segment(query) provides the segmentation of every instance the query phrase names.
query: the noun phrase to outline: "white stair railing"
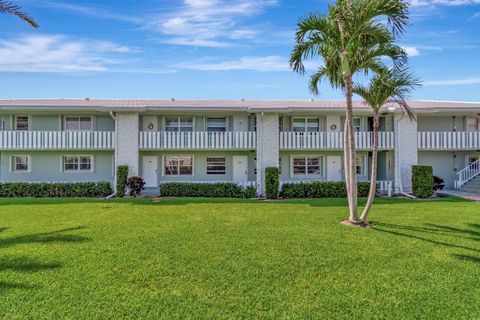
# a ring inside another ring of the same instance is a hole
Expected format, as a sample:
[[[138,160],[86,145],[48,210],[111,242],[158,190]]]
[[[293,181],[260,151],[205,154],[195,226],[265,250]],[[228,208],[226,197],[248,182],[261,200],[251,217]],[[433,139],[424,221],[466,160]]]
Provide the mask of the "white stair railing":
[[[476,177],[480,175],[480,159],[470,164],[459,172],[457,174],[458,178],[455,182],[455,188],[459,189],[460,188],[467,182]]]

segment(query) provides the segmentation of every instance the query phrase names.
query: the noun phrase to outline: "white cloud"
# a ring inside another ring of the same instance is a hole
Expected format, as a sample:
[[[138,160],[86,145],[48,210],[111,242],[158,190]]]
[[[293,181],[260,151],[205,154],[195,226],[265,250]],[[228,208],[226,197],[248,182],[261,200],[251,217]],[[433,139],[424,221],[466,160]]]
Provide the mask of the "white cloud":
[[[426,86],[452,86],[469,85],[480,84],[480,78],[466,78],[462,79],[455,79],[439,80],[425,81],[424,84]]]
[[[109,71],[109,66],[118,64],[120,62],[115,58],[111,56],[117,54],[124,54],[132,51],[130,48],[106,41],[95,41],[84,39],[75,39],[61,35],[40,35],[28,35],[12,40],[0,39],[0,71],[7,72],[50,72],[54,73],[75,72],[98,72]]]
[[[480,0],[410,0],[410,5],[413,7],[432,6],[437,5],[454,6],[469,5],[473,5],[480,4]]]
[[[477,19],[480,18],[480,12],[478,12],[474,14],[471,18],[473,21],[473,19]]]
[[[235,41],[255,38],[259,32],[257,28],[247,27],[242,24],[242,20],[262,13],[267,8],[276,4],[278,0],[183,0],[183,6],[164,16],[153,18],[143,27],[158,32],[166,36],[163,42],[180,45],[212,47],[222,47],[232,45]]]
[[[419,49],[415,47],[409,46],[405,46],[407,47],[403,47],[403,48],[406,52],[409,57],[413,57],[418,56],[421,54]]]
[[[284,58],[276,55],[271,56],[257,57],[242,57],[238,59],[224,60],[225,61],[216,62],[211,59],[208,61],[201,61],[178,64],[174,67],[181,69],[184,69],[200,71],[237,71],[242,70],[266,72],[273,71],[290,71],[288,58]]]

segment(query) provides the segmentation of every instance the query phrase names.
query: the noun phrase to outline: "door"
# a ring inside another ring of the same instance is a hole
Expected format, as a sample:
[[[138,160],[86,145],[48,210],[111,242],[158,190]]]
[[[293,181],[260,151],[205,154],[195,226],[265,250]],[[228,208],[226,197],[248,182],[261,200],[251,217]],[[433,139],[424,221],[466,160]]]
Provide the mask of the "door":
[[[158,170],[157,161],[157,156],[145,156],[143,157],[143,161],[142,168],[143,178],[145,182],[145,187],[158,187],[158,181],[157,168]]]
[[[327,180],[330,181],[341,181],[342,179],[342,160],[341,156],[327,156]]]
[[[233,182],[244,185],[248,182],[248,157],[246,156],[233,156]]]

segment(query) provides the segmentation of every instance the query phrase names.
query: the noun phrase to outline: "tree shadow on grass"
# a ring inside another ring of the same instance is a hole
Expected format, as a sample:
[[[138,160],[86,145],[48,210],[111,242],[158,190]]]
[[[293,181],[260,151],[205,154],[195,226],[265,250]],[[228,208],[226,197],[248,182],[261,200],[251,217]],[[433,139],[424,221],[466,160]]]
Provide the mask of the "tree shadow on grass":
[[[373,230],[422,241],[433,244],[447,247],[455,249],[459,249],[471,251],[475,253],[480,253],[480,248],[467,246],[441,240],[436,240],[424,237],[424,236],[406,232],[414,232],[419,233],[434,234],[438,236],[460,238],[473,241],[480,241],[480,231],[469,229],[472,228],[480,228],[480,224],[466,224],[471,228],[460,228],[428,223],[424,225],[427,227],[418,227],[390,224],[377,222],[373,222],[374,226]],[[480,263],[480,257],[462,254],[452,253],[451,256],[457,259],[476,263]]]
[[[85,227],[79,226],[78,227],[74,227],[57,230],[55,231],[39,233],[28,235],[17,236],[8,238],[4,238],[0,239],[0,248],[20,244],[41,243],[64,242],[69,243],[80,242],[84,242],[92,239],[82,236],[69,234],[65,234],[65,232],[73,231],[82,229]]]
[[[20,289],[24,290],[33,289],[37,289],[38,287],[39,286],[25,284],[16,282],[12,282],[0,281],[0,294],[4,291],[15,289]]]
[[[57,262],[49,263],[43,263],[38,260],[23,256],[22,257],[14,256],[2,256],[2,260],[0,262],[0,271],[8,271],[8,270],[16,272],[39,272],[45,270],[49,270],[59,268],[63,265]]]

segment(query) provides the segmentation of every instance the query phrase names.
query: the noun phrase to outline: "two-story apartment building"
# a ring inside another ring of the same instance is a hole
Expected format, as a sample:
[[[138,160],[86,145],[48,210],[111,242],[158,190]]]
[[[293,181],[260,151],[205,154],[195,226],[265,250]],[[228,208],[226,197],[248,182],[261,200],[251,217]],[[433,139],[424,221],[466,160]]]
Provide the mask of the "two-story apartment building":
[[[86,99],[35,99],[31,100],[0,100],[0,181],[54,182],[114,180],[116,165],[129,165],[129,175],[140,175],[145,179],[147,187],[156,188],[162,183],[173,181],[204,182],[229,181],[244,185],[256,185],[259,193],[263,193],[264,168],[275,165],[281,169],[281,182],[304,181],[339,181],[343,179],[343,135],[344,101],[206,100],[116,100]],[[444,179],[448,188],[468,186],[468,182],[480,173],[478,163],[480,156],[480,103],[429,101],[410,101],[417,118],[413,122],[395,105],[386,106],[382,114],[380,129],[378,177],[383,192],[411,191],[411,166],[416,163],[433,165],[434,174]],[[355,116],[354,121],[358,153],[357,170],[359,180],[368,180],[369,175],[372,143],[372,114],[368,106],[358,101],[354,104]]]

